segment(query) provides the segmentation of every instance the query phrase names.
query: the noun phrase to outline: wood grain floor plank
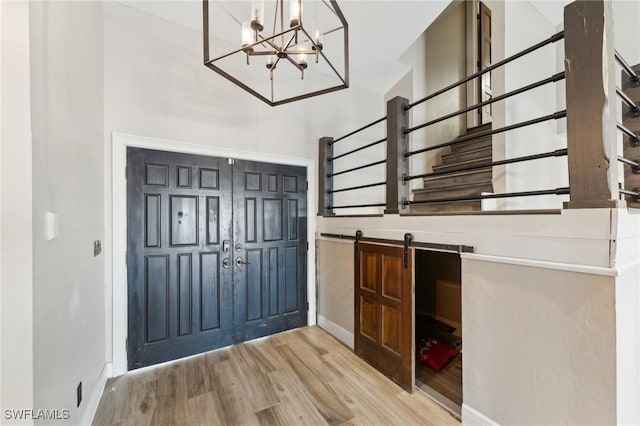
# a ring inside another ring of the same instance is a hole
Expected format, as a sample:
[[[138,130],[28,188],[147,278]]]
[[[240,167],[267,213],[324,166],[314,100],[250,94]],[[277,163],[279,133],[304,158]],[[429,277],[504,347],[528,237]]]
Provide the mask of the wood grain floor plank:
[[[189,424],[195,426],[210,426],[225,425],[224,417],[222,413],[222,407],[220,403],[216,391],[205,393],[188,399],[189,417]]]
[[[183,360],[161,367],[134,371],[124,376],[109,380],[92,425],[126,426],[167,425],[341,425],[455,425],[460,424],[443,409],[421,393],[408,394],[354,354],[345,346],[318,327],[307,327],[293,332],[287,332]]]
[[[295,348],[297,356],[304,361],[305,365],[311,369],[325,384],[338,378],[343,377],[341,373],[329,363],[322,358],[322,354],[329,353],[323,349],[315,349],[304,336],[306,334],[294,332],[296,333],[288,333],[286,336],[286,342],[289,347]]]
[[[363,392],[363,388],[356,386],[350,379],[345,378],[336,380],[329,385],[340,399],[354,414],[352,421],[355,425],[364,424],[384,424],[391,425],[396,422],[396,418],[393,417],[389,410],[386,409],[387,403],[381,404],[377,395],[371,393]]]
[[[278,404],[279,400],[270,383],[267,376],[263,374],[260,368],[245,349],[246,344],[242,344],[233,347],[230,351],[229,359],[231,362],[236,375],[241,381],[248,394],[247,396],[254,412],[257,412]]]
[[[206,356],[198,356],[185,360],[184,366],[186,373],[186,380],[188,395],[189,398],[211,391],[210,378]]]
[[[294,372],[289,368],[283,368],[270,373],[268,377],[280,401],[279,407],[291,425],[311,426],[320,425],[327,425],[327,423],[315,407],[301,382]]]
[[[157,420],[156,413],[158,401],[157,393],[158,389],[158,385],[157,381],[143,381],[134,384],[130,387],[130,391],[127,397],[122,423],[126,425],[137,426],[148,426],[157,424]],[[144,380],[148,377],[140,377]]]
[[[305,386],[312,398],[312,402],[328,424],[333,425],[339,425],[353,418],[353,414],[320,379],[296,354],[289,345],[284,345],[279,347],[280,351],[289,362],[293,369]]]
[[[188,392],[188,386],[185,372],[188,368],[188,364],[175,363],[158,370],[158,407],[156,412],[158,425],[189,425]]]
[[[255,413],[261,426],[285,426],[290,424],[285,413],[279,405],[270,407]]]
[[[242,385],[241,381],[236,375],[231,360],[227,360],[216,364],[214,374],[215,380],[217,384],[216,389],[216,393],[221,405],[222,414],[226,425],[259,425],[258,421],[247,397],[248,392]]]
[[[359,381],[364,388],[370,387],[375,390],[378,394],[388,397],[392,397],[403,391],[400,387],[385,377],[378,371],[353,354],[344,355],[337,352],[332,352],[322,357],[337,369],[343,375]]]
[[[416,391],[412,394],[404,393],[399,394],[396,398],[402,402],[401,408],[408,408],[418,414],[423,421],[423,425],[427,426],[431,425],[435,426],[460,425],[459,421],[454,418],[450,413],[435,403],[420,391]]]

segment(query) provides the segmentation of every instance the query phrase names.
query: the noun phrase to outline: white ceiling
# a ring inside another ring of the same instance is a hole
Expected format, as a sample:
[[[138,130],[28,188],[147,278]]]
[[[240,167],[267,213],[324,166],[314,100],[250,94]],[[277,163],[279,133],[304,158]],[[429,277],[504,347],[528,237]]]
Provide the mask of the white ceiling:
[[[446,7],[451,2],[446,0],[338,0],[338,4],[349,24],[350,72],[350,83],[384,93],[409,71],[407,66],[399,62],[399,58],[406,50]],[[141,0],[121,0],[121,3],[158,17],[198,31],[202,31],[202,2],[198,0],[155,1]]]
[[[451,2],[450,0],[337,0],[349,25],[350,69],[350,83],[383,93],[389,90],[410,69],[398,60],[402,55],[421,34]],[[144,12],[202,32],[202,2],[198,0],[120,0],[120,2]],[[571,0],[536,0],[531,2],[534,7],[554,25],[562,24],[563,9]]]

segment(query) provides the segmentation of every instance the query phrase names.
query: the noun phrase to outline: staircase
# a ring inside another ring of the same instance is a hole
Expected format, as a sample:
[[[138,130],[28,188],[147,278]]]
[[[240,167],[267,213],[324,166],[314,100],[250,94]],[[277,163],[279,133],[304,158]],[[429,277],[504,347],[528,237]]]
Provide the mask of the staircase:
[[[488,167],[467,171],[462,171],[437,177],[423,178],[423,188],[413,190],[413,201],[435,201],[441,199],[446,199],[479,195],[483,192],[493,192],[492,179],[492,167]],[[433,166],[433,172],[452,171],[490,164],[492,160],[492,136],[479,137],[450,147],[450,153],[442,155],[438,165]],[[447,202],[423,204],[416,204],[412,206],[412,212],[454,212],[481,211],[481,200],[472,201]],[[461,137],[491,130],[491,123],[484,125],[469,129],[466,134]]]

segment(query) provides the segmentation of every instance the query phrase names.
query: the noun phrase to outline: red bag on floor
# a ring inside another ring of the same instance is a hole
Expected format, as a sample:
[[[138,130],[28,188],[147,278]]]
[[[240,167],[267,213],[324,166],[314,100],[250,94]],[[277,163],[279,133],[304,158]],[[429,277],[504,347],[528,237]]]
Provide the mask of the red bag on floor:
[[[424,364],[429,366],[438,372],[447,364],[449,360],[455,357],[459,352],[458,350],[450,347],[435,339],[431,338],[425,341],[421,340],[418,352],[418,360]]]

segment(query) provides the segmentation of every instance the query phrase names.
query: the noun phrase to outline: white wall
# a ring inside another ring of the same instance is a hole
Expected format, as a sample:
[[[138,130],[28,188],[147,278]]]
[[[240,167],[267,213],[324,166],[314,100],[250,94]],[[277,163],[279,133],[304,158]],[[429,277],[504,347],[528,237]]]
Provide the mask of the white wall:
[[[452,2],[408,49],[400,59],[412,69],[410,86],[404,85],[404,90],[411,89],[409,94],[400,94],[397,87],[390,90],[385,97],[400,95],[412,101],[420,99],[467,76],[466,63],[466,19],[464,2]],[[411,123],[420,124],[458,110],[466,106],[466,86],[461,86],[415,107],[410,111]],[[415,150],[450,141],[466,132],[466,116],[464,114],[414,132],[410,136],[410,149]],[[449,153],[449,149],[441,149],[414,156],[410,159],[411,174],[417,174],[431,172],[432,167],[437,164],[440,155]],[[422,181],[418,179],[410,182],[411,188],[422,188]]]
[[[29,49],[29,5],[25,2],[0,2],[0,226],[0,407],[2,424],[28,424],[32,421],[18,422],[6,419],[4,415],[4,409],[28,409],[33,407],[33,344],[32,293],[33,289],[32,268],[32,189],[31,185],[32,157],[30,118]]]
[[[69,409],[70,415],[69,424],[89,424],[107,375],[105,361],[105,328],[104,255],[94,257],[93,240],[104,240],[104,178],[103,123],[102,4],[98,2],[43,2],[30,4],[30,12],[33,151],[33,267],[34,405],[38,408]],[[45,212],[54,212],[58,219],[58,236],[48,241],[45,220]],[[76,385],[83,382],[83,401],[76,409]]]
[[[509,56],[552,36],[556,31],[556,27],[529,2],[506,2],[504,6],[505,10],[505,56]],[[567,160],[566,156],[513,164],[506,166],[506,192],[513,192],[548,189],[568,186]],[[546,152],[566,147],[566,135],[557,133],[557,122],[553,120],[511,131],[505,135],[505,158],[512,158]],[[562,41],[536,51],[507,65],[505,69],[505,91],[508,92],[549,77],[564,70],[556,64],[556,50]],[[506,124],[514,124],[553,113],[560,109],[556,103],[556,84],[563,90],[564,81],[543,86],[505,101]],[[550,196],[505,199],[505,207],[511,209],[562,208],[562,201],[568,200],[568,196]]]

